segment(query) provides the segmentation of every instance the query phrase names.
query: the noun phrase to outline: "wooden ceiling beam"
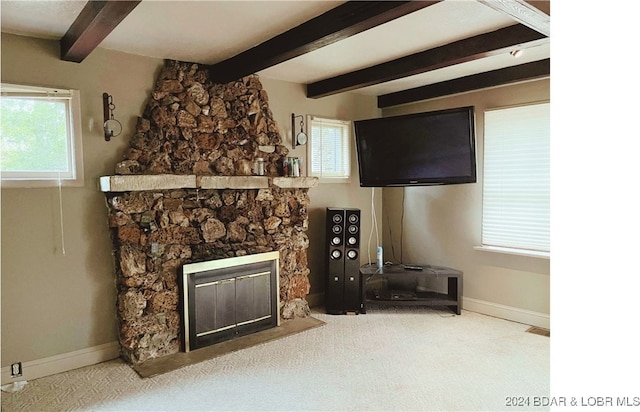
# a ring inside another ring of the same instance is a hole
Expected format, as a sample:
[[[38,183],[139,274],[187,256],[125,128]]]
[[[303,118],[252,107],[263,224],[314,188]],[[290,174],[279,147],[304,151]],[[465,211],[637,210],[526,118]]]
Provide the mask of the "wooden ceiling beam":
[[[550,59],[545,59],[528,63],[464,77],[407,90],[378,96],[378,107],[383,108],[460,93],[481,89],[537,79],[550,76]]]
[[[480,3],[509,16],[516,21],[533,29],[543,34],[548,37],[550,36],[550,18],[549,14],[543,10],[549,10],[549,2],[542,0],[531,1],[521,0],[476,0]]]
[[[363,69],[319,81],[307,85],[307,98],[317,98],[348,91],[406,77],[495,55],[509,52],[515,47],[524,48],[533,46],[547,41],[546,37],[538,32],[520,24],[516,24],[502,29],[458,41],[452,43]]]
[[[220,83],[232,81],[344,39],[356,34],[410,13],[440,2],[439,1],[348,1],[329,11],[237,55],[221,62],[211,65],[209,71],[211,80]]]
[[[117,1],[112,0],[106,1],[89,0],[69,29],[60,41],[61,60],[69,61],[78,63],[83,61],[130,12],[139,4],[141,0],[131,1]]]

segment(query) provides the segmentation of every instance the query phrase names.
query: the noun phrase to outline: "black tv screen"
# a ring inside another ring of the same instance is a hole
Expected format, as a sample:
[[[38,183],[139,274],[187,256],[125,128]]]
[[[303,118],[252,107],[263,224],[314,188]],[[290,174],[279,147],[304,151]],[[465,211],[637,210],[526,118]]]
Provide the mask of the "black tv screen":
[[[455,184],[476,182],[475,133],[474,106],[458,108],[365,120],[354,121],[357,154],[359,166],[360,186],[365,187],[406,186]]]

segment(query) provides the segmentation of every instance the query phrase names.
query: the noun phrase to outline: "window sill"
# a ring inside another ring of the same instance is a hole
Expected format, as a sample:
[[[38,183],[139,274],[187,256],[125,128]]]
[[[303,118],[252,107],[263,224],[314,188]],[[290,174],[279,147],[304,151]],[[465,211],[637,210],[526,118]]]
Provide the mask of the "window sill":
[[[323,184],[333,184],[348,183],[352,182],[350,178],[343,178],[345,177],[338,178],[322,177],[318,177],[318,183]]]
[[[27,189],[61,187],[84,187],[84,179],[80,178],[81,179],[69,180],[61,180],[60,182],[57,180],[30,180],[8,179],[3,179],[1,182],[2,189]]]
[[[474,249],[476,250],[497,253],[516,255],[546,259],[550,259],[550,252],[539,251],[513,248],[492,246],[475,246]]]

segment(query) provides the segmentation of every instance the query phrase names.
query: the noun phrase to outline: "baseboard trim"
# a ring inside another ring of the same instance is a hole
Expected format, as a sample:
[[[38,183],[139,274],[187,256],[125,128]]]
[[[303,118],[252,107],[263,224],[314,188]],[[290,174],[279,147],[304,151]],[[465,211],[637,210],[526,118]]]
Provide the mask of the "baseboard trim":
[[[120,350],[119,342],[116,341],[80,350],[22,363],[22,376],[12,378],[11,373],[10,366],[1,367],[1,384],[3,385],[20,381],[27,381],[91,365],[118,358]]]
[[[463,297],[463,309],[470,311],[497,317],[533,326],[550,329],[550,315],[544,313],[536,312],[514,307],[499,304],[467,297]]]
[[[550,315],[544,313],[536,312],[477,299],[462,296],[464,310],[480,313],[533,326],[550,329]],[[320,307],[324,305],[324,293],[308,294],[306,299],[310,307]]]

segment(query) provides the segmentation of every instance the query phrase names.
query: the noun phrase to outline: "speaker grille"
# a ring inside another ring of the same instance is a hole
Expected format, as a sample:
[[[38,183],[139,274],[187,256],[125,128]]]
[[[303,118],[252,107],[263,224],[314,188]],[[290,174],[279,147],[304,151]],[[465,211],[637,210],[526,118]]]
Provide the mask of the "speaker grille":
[[[343,314],[347,312],[359,312],[362,306],[362,292],[361,277],[359,272],[360,246],[360,210],[354,209],[327,208],[326,224],[327,242],[327,266],[326,311],[331,314]]]

